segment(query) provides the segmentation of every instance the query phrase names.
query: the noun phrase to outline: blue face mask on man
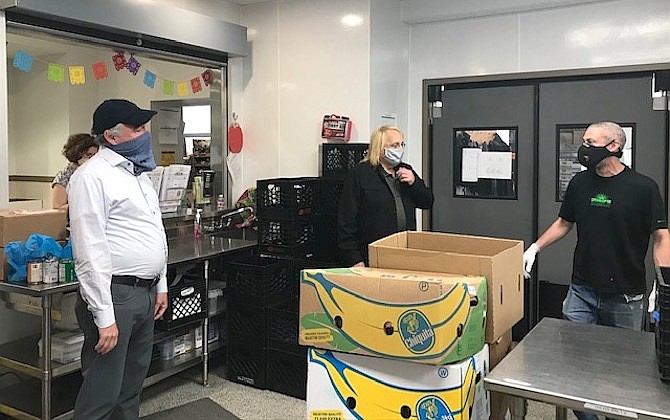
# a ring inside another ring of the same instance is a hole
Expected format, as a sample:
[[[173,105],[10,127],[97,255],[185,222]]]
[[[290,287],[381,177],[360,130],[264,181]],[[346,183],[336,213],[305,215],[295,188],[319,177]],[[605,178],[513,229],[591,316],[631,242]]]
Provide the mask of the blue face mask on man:
[[[151,132],[145,131],[144,133],[132,140],[127,142],[115,145],[109,145],[110,149],[124,157],[134,164],[134,172],[135,176],[139,176],[141,173],[150,171],[156,168],[156,162],[151,148],[152,144]]]

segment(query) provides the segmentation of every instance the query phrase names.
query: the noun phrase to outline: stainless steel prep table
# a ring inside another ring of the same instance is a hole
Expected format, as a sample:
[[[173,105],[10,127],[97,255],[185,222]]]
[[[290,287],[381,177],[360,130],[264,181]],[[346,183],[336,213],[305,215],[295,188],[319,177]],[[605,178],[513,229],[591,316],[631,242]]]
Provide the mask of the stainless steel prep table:
[[[487,389],[518,397],[513,404],[512,417],[523,418],[526,398],[557,405],[557,418],[565,418],[566,409],[577,409],[613,418],[630,419],[670,419],[670,384],[661,382],[656,359],[654,335],[650,333],[596,325],[586,325],[545,317],[490,373],[484,380]]]
[[[44,357],[37,357],[37,349],[32,337],[0,345],[0,365],[36,378],[41,380],[41,419],[67,417],[71,415],[71,411],[63,413],[63,407],[52,407],[52,381],[54,377],[62,376],[80,369],[80,361],[62,364],[51,360],[51,348],[52,300],[54,295],[73,291],[78,288],[78,283],[69,283],[26,285],[12,284],[0,281],[0,292],[13,293],[41,298],[41,336],[44,342]],[[187,236],[168,241],[168,265],[194,261],[204,261],[207,266],[208,259],[253,246],[257,242],[213,236],[206,236],[199,239]],[[203,325],[203,343],[202,354],[191,361],[203,362],[203,383],[207,385],[207,364],[208,358],[207,317]],[[23,415],[29,418],[38,418],[5,402],[3,397],[0,401],[0,412],[15,416]],[[180,365],[179,369],[172,369],[152,375],[145,380],[145,386],[151,385],[167,376],[194,364],[192,363]],[[157,335],[164,336],[173,332],[157,332]]]

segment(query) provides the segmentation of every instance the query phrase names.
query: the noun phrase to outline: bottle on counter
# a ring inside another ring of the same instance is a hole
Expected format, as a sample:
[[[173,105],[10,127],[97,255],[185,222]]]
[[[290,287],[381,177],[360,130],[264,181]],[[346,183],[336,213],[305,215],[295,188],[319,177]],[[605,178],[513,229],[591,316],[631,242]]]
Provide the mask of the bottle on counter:
[[[197,208],[196,213],[194,220],[194,236],[196,239],[200,238],[202,234],[201,219],[201,215],[202,209],[198,209]]]
[[[219,194],[217,200],[217,210],[219,211],[224,210],[225,206],[224,194]]]

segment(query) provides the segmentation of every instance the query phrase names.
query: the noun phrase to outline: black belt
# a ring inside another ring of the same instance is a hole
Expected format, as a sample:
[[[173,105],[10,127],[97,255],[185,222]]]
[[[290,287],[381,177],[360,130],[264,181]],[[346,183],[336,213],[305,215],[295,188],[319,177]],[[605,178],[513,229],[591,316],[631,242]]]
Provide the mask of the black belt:
[[[124,276],[112,275],[112,284],[119,284],[131,286],[136,286],[150,288],[154,286],[160,281],[158,276],[152,279],[145,279],[134,276]]]

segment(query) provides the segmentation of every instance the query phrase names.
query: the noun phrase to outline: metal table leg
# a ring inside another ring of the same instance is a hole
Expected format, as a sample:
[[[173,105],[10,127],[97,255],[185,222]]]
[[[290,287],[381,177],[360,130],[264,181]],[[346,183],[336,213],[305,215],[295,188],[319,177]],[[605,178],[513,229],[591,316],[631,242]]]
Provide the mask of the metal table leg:
[[[517,397],[511,397],[510,408],[511,420],[524,420],[527,413],[527,402],[525,398]]]
[[[42,345],[43,349],[42,366],[42,419],[51,420],[51,382],[52,378],[51,365],[51,318],[52,294],[46,294],[42,296]]]
[[[556,420],[567,420],[567,409],[564,407],[556,406]]]
[[[208,350],[208,315],[204,320],[202,324],[202,349],[203,361],[202,359],[203,366],[202,381],[204,386],[208,386],[208,357],[209,359]],[[205,291],[206,297],[209,289],[208,280],[209,275],[208,272],[209,264],[209,260],[205,260],[204,263]]]

